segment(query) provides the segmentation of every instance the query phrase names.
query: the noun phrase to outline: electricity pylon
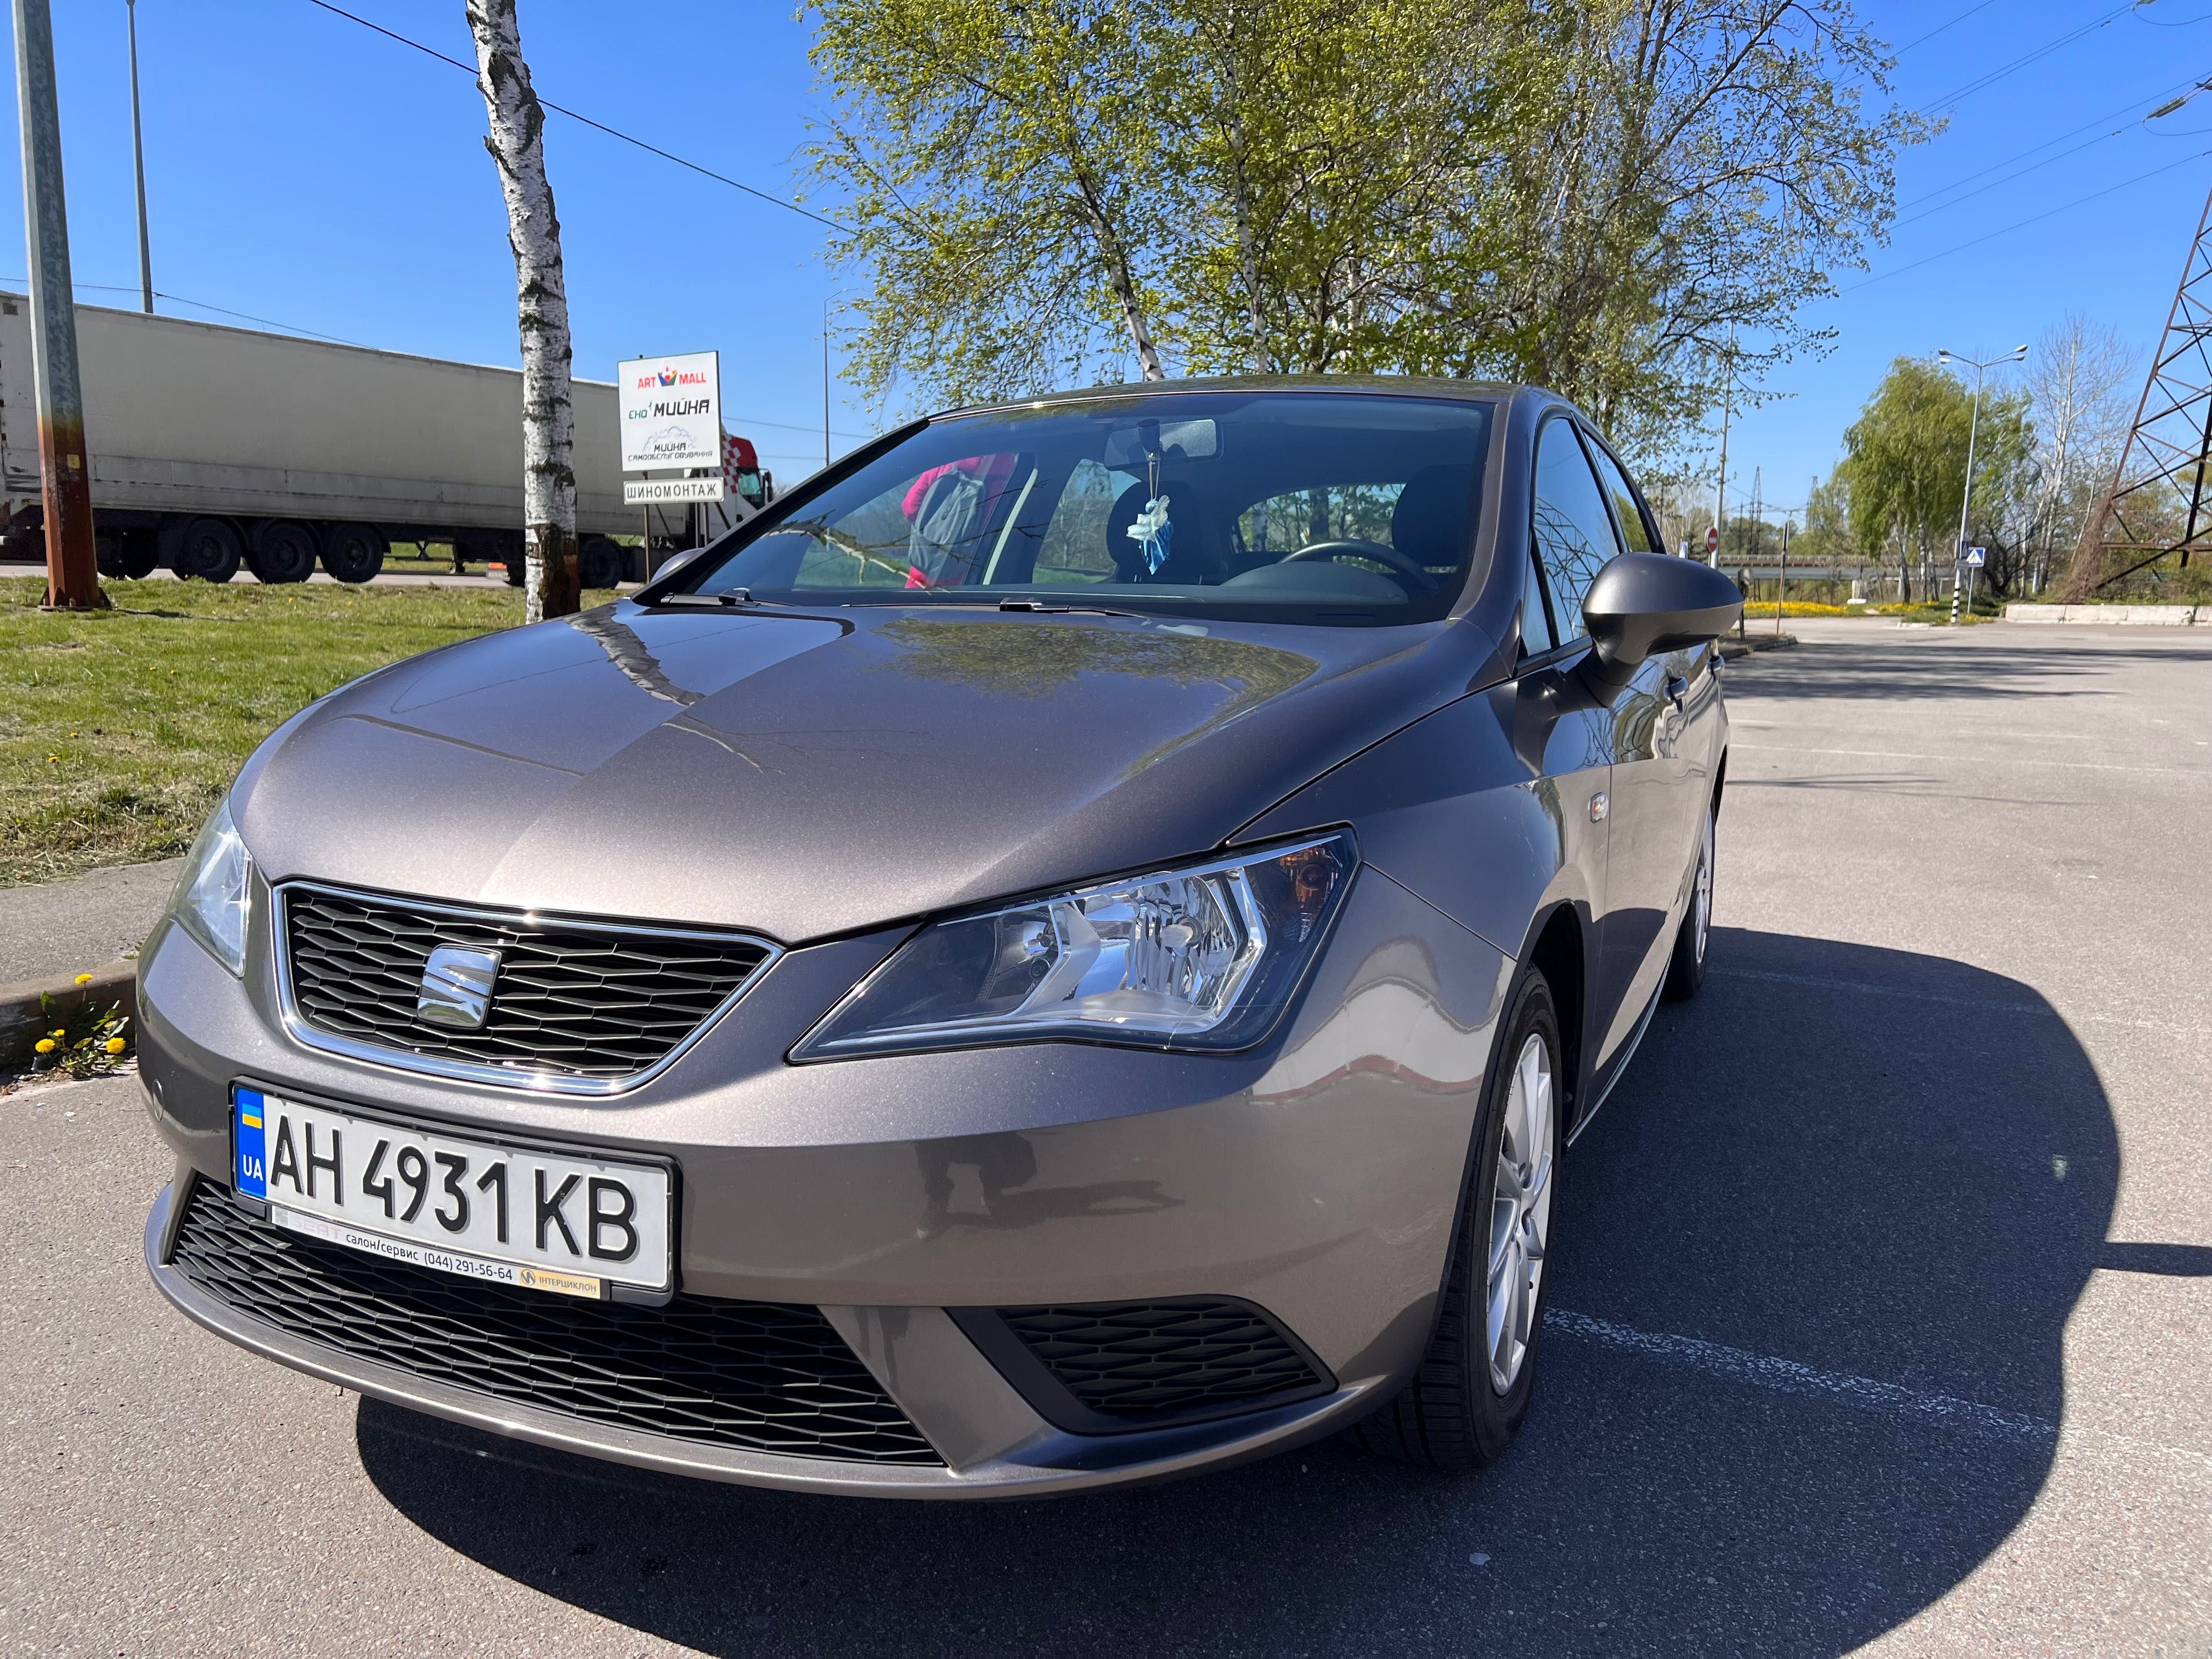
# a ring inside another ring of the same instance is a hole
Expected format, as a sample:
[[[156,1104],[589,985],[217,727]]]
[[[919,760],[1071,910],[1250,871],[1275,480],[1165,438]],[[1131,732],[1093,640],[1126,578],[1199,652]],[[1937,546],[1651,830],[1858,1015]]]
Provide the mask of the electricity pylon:
[[[2209,196],[2183,269],[2166,326],[2111,486],[2087,518],[2065,586],[2064,598],[2078,601],[2176,552],[2185,568],[2191,553],[2212,540],[2212,193]],[[2106,573],[2116,556],[2119,568]]]

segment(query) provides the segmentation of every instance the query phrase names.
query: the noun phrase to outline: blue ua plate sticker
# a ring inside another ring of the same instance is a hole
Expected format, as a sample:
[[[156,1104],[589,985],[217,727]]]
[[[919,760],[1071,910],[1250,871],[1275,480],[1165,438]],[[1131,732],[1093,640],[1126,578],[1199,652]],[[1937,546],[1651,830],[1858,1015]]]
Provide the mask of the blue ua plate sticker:
[[[237,1090],[234,1098],[234,1148],[235,1189],[242,1194],[266,1200],[266,1168],[264,1152],[264,1098],[258,1091]]]

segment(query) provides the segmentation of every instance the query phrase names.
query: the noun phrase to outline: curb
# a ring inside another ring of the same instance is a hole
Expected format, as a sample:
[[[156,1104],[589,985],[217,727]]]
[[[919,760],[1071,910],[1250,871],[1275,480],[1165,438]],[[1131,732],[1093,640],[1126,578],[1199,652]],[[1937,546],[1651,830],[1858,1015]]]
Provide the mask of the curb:
[[[1741,638],[1725,635],[1716,643],[1723,661],[1734,661],[1760,652],[1793,647],[1799,643],[1795,636],[1788,634],[1778,635],[1767,633],[1753,635]]]
[[[2212,624],[2212,606],[2175,605],[2059,605],[2008,603],[2002,614],[2006,622],[2058,626],[2066,624],[2181,626]]]
[[[12,1066],[28,1060],[51,1013],[42,1005],[42,996],[52,999],[52,1014],[68,1015],[88,1005],[119,1004],[124,1015],[135,1018],[137,963],[118,959],[93,970],[89,981],[80,986],[71,975],[0,985],[0,1066]]]

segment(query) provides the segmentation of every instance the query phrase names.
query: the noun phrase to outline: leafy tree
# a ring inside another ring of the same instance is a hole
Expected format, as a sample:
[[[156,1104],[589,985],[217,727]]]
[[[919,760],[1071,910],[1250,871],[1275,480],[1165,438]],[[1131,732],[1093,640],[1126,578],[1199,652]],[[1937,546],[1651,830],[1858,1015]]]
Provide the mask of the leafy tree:
[[[1004,395],[1109,375],[1129,352],[1143,371],[1401,372],[1537,380],[1578,398],[1632,451],[1650,456],[1716,404],[1731,328],[1770,342],[1736,358],[1752,371],[1826,341],[1797,317],[1887,225],[1893,152],[1927,131],[1916,116],[1865,109],[1888,98],[1886,60],[1838,0],[811,0],[817,64],[833,113],[809,155],[818,181],[848,194],[854,229],[834,251],[874,276],[854,346],[858,378],[879,399],[902,383],[930,400]]]
[[[1838,469],[1849,495],[1852,532],[1870,556],[1881,549],[1898,561],[1902,597],[1911,599],[1912,555],[1917,554],[1924,592],[1931,586],[1937,545],[1949,549],[1959,522],[1960,497],[1966,471],[1973,398],[1960,379],[1929,360],[1899,357],[1844,436],[1846,457]],[[1984,392],[1968,528],[1985,534],[2006,523],[2030,482],[2033,434],[2026,393]]]
[[[2030,588],[2039,590],[2050,578],[2054,558],[2079,543],[2088,514],[2109,487],[2134,410],[2131,395],[2139,384],[2136,356],[2113,330],[2071,312],[2039,337],[2025,376],[2042,438],[2037,456],[2038,492],[2031,534],[2034,544]]]
[[[1869,556],[1851,519],[1851,474],[1846,467],[1838,467],[1828,479],[1814,487],[1808,504],[1804,528],[1793,550],[1809,563],[1836,564],[1859,562]]]
[[[1123,332],[1146,380],[1164,374],[1153,333],[1156,224],[1169,185],[1145,12],[1109,0],[1049,0],[1012,7],[990,0],[817,0],[815,55],[836,100],[827,134],[811,149],[815,172],[848,188],[857,230],[837,245],[841,255],[872,267],[875,290],[855,305],[863,319],[854,367],[862,383],[880,395],[904,371],[934,397],[957,402],[1049,386],[1091,369]]]

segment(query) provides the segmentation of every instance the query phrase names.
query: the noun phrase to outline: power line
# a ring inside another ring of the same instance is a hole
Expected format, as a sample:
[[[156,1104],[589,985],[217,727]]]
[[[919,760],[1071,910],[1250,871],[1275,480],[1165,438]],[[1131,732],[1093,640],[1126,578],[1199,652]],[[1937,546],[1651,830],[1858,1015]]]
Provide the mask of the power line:
[[[679,166],[841,233],[851,228],[689,160],[576,111],[540,97],[542,106]],[[351,21],[477,77],[479,68],[337,6],[328,0],[308,0],[308,3]]]
[[[2212,155],[2210,149],[2179,159],[2071,201],[1911,263],[1870,276],[1837,290],[1838,297],[2000,237]]]
[[[201,301],[164,291],[155,290],[155,297],[254,323],[285,332],[368,349],[362,343]],[[77,282],[72,283],[73,289],[97,292],[141,294],[144,291],[137,284],[126,286]],[[0,283],[20,284],[26,283],[26,278],[0,276]]]
[[[1896,223],[1902,225],[1950,210],[1960,204],[2059,161],[2130,131],[2130,126],[2124,125],[2106,133],[1956,196],[1947,201],[1899,220]]]
[[[2169,98],[2200,83],[2192,78],[2132,101],[2063,132],[1933,189],[1897,204],[1901,208],[1917,207],[1989,173],[2009,166],[2148,103]],[[2104,136],[2110,137],[2128,130],[2123,127]]]
[[[1977,3],[1904,46],[1896,49],[1893,56],[1900,57],[1968,18],[1987,9],[1996,0],[1979,0]]]
[[[1922,106],[1924,112],[1949,104],[1988,87],[2103,27],[2133,9],[2137,0],[2125,0],[2124,3],[2017,59],[1992,70],[1936,99],[1928,100]]]

